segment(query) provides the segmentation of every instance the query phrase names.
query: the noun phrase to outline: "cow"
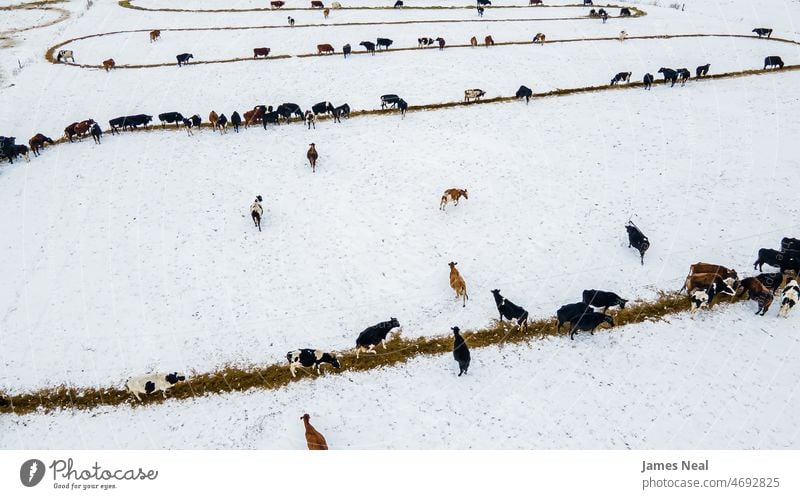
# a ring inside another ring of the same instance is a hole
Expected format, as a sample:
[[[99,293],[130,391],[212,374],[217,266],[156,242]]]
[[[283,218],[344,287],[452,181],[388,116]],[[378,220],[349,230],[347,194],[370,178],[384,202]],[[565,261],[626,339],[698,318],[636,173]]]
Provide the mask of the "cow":
[[[592,313],[593,309],[587,303],[581,302],[564,305],[558,309],[556,313],[557,321],[557,333],[560,333],[560,328],[563,324],[569,322],[571,326],[575,322],[579,319],[579,318],[587,313]]]
[[[342,7],[341,3],[337,2],[333,2],[331,5],[332,8],[335,9],[341,9]]]
[[[218,118],[213,125],[215,129],[219,129],[220,134],[227,133],[227,127],[228,119],[223,112],[223,114],[220,114]]]
[[[533,94],[532,90],[526,86],[522,85],[523,86],[520,86],[515,95],[518,98],[523,98],[526,100],[526,104],[529,104],[528,103],[531,98]]]
[[[304,117],[304,113],[298,105],[294,103],[284,103],[279,105],[276,111],[278,114],[287,120],[287,124],[291,122],[291,116],[294,115],[298,118],[303,119]]]
[[[444,191],[440,201],[440,210],[445,211],[446,205],[450,202],[457,206],[461,197],[468,199],[468,193],[467,189],[462,189],[452,188]]]
[[[491,45],[494,45],[495,43],[492,37],[492,36],[488,35],[490,36],[486,36],[484,42],[485,42],[485,46],[487,47]]]
[[[106,72],[107,72],[115,67],[115,62],[113,58],[109,58],[111,59],[103,60],[102,65]]]
[[[142,114],[137,115],[119,117],[109,120],[109,124],[111,128],[112,135],[118,132],[119,127],[124,131],[126,128],[132,130],[140,126],[147,126],[152,120],[153,116]]]
[[[250,207],[250,214],[255,226],[258,228],[259,232],[261,232],[261,227],[260,223],[263,215],[263,208],[261,204],[263,200],[262,195],[257,195],[254,201]]]
[[[620,9],[620,13],[619,16],[622,17],[630,17],[632,14],[629,8],[625,7],[624,7]]]
[[[772,29],[768,28],[756,28],[751,31],[754,33],[756,33],[759,38],[763,36],[770,38],[773,31]]]
[[[602,20],[603,24],[605,24],[606,23],[608,18],[608,14],[604,9],[600,9],[599,11],[599,15]]]
[[[168,123],[175,123],[177,128],[184,121],[184,117],[181,113],[177,112],[168,112],[166,113],[162,113],[158,115],[158,119],[159,119],[163,128]]]
[[[678,77],[678,73],[672,69],[663,67],[659,69],[658,73],[663,73],[664,77],[665,84],[671,80],[671,87],[674,87]]]
[[[708,72],[710,68],[710,64],[706,64],[702,66],[698,66],[696,69],[696,78],[700,78],[706,76],[707,76]]]
[[[627,40],[628,35],[626,31],[624,30],[623,30],[619,32],[618,38],[620,42],[624,42],[626,38]]]
[[[332,54],[336,51],[335,50],[332,45],[328,44],[318,44],[317,46],[318,54],[328,54],[328,53]]]
[[[518,327],[522,326],[524,331],[527,331],[529,314],[525,309],[511,302],[502,296],[499,289],[495,289],[490,291],[494,298],[500,317],[499,321],[502,321],[504,317],[509,321],[514,320]]]
[[[388,48],[392,45],[393,41],[393,40],[386,38],[377,38],[376,43],[377,41],[376,46],[380,51],[381,47],[383,47],[388,50]]]
[[[7,144],[0,153],[0,157],[5,156],[9,159],[9,162],[13,164],[13,158],[16,158],[18,156],[22,156],[26,162],[30,162],[29,153],[29,149],[27,145],[21,144],[11,144],[10,146]],[[13,136],[11,139],[15,139]]]
[[[691,306],[690,313],[693,315],[702,308],[708,308],[710,302],[714,299],[710,297],[708,292],[702,289],[696,289],[690,293],[690,300]]]
[[[681,83],[681,86],[685,86],[686,80],[687,82],[690,77],[690,71],[686,68],[680,68],[676,70]]]
[[[335,122],[340,123],[341,121],[341,117],[345,117],[345,118],[349,119],[350,111],[350,106],[346,103],[342,105],[335,108],[333,112],[334,120]]]
[[[187,65],[190,58],[191,60],[194,56],[190,53],[183,53],[176,56],[176,59],[179,67],[182,65]]]
[[[737,280],[731,277],[723,278],[720,274],[710,273],[697,273],[688,275],[681,290],[686,289],[690,295],[695,289],[706,289],[713,285],[716,285],[716,292],[731,295],[735,294],[737,284]]]
[[[491,6],[492,4],[490,0],[477,0],[477,5],[486,6]]]
[[[343,46],[342,51],[345,59],[352,51],[350,44],[347,44]]]
[[[543,33],[537,33],[534,37],[532,43],[538,43],[542,45],[543,45],[546,40],[546,35]]]
[[[720,294],[725,294],[733,297],[736,294],[735,285],[731,284],[731,279],[723,279],[720,275],[708,274],[698,274],[690,278],[690,280],[702,280],[702,283],[690,283],[693,287],[689,293],[693,306],[691,311],[696,311],[697,308],[709,308],[713,306],[713,302],[715,297]],[[704,279],[704,276],[710,276],[710,281]],[[705,296],[703,300],[703,293]]]
[[[90,131],[91,127],[95,122],[93,119],[89,119],[79,122],[75,122],[66,127],[64,131],[67,138],[68,138],[69,142],[73,142],[72,137],[77,136],[79,140],[84,136]]]
[[[764,315],[768,310],[773,300],[773,295],[756,277],[749,277],[742,280],[737,295],[737,297],[746,293],[750,299],[756,301],[759,307],[755,315]]]
[[[765,70],[769,67],[779,67],[781,70],[784,66],[784,63],[779,56],[767,56],[764,61],[764,65],[763,69]]]
[[[543,5],[543,0],[529,0],[529,6],[539,5]]]
[[[628,236],[629,242],[629,248],[634,247],[640,254],[641,263],[643,266],[643,259],[644,255],[650,246],[649,240],[632,221],[629,221],[625,226]]]
[[[269,55],[270,51],[270,48],[265,47],[261,47],[259,48],[254,48],[253,51],[253,57],[254,59],[260,57],[258,56],[265,57],[265,58]]]
[[[40,149],[44,149],[44,144],[47,143],[54,145],[54,141],[50,138],[40,133],[38,133],[31,138],[28,142],[29,146],[35,157],[40,155]]]
[[[629,82],[632,74],[631,72],[620,72],[615,75],[612,79],[610,83],[612,86],[620,82]]]
[[[16,150],[15,137],[8,137],[0,136],[0,160],[4,157],[8,159],[11,165],[13,164],[13,160],[16,156]]]
[[[397,102],[397,108],[400,110],[401,114],[401,119],[404,119],[404,117],[407,111],[408,107],[408,105],[406,101],[401,98]]]
[[[440,37],[438,37],[437,36],[436,41],[438,44],[439,49],[442,50],[444,49],[446,43],[444,38]]]
[[[588,331],[593,335],[596,328],[603,323],[607,323],[613,327],[614,323],[612,317],[604,313],[594,312],[588,312],[578,317],[577,316],[575,321],[571,322],[570,333],[570,339],[574,341],[574,334],[578,331]]]
[[[97,123],[94,123],[91,128],[90,132],[96,144],[100,144],[101,142],[101,137],[103,133],[102,129],[100,127]],[[27,152],[26,155],[27,157]]]
[[[151,43],[160,39],[160,34],[161,34],[160,30],[154,30],[149,33],[150,41]]]
[[[237,133],[239,132],[239,128],[242,123],[242,119],[240,115],[237,111],[234,111],[231,117],[231,123],[233,127],[235,132]]]
[[[339,361],[333,354],[314,349],[304,348],[288,352],[286,356],[289,363],[289,367],[293,378],[296,377],[296,370],[298,367],[309,368],[313,366],[316,370],[317,374],[321,374],[320,366],[324,363],[329,363],[333,367],[337,369],[341,368]]]
[[[277,111],[271,111],[272,107],[271,106],[268,108],[268,112],[264,113],[262,120],[262,124],[264,129],[266,130],[267,124],[271,123],[274,124],[279,125],[279,118],[280,116]]]
[[[193,123],[191,119],[183,119],[182,123],[184,127],[187,132],[187,136],[193,136],[192,127],[193,129]]]
[[[325,8],[323,11],[324,18],[327,19],[329,17],[330,11],[328,8]]]
[[[312,0],[311,3],[311,8],[317,8],[322,9],[324,8],[324,4],[322,1],[316,0]]]
[[[477,38],[474,36],[470,38],[470,43],[471,47],[476,47],[478,44]]]
[[[304,119],[306,124],[309,131],[312,127],[315,129],[316,116],[312,111],[308,110],[305,112]]]
[[[776,273],[765,273],[759,274],[756,278],[768,289],[774,294],[783,286],[785,281],[789,278],[790,273],[785,274],[780,272]]]
[[[476,101],[485,95],[485,91],[478,89],[469,89],[464,91],[464,102],[470,102],[470,100]]]
[[[774,267],[783,269],[786,268],[793,268],[787,264],[789,260],[797,260],[793,255],[784,253],[773,249],[761,248],[758,252],[758,259],[753,263],[754,268],[761,272],[764,264]]]
[[[480,18],[481,17],[484,15],[484,8],[480,6],[477,6],[477,12]]]
[[[393,94],[385,94],[380,97],[381,101],[381,108],[383,109],[387,107],[387,106],[395,108],[397,107],[397,104],[400,99],[399,95]]]
[[[288,25],[289,23],[290,27],[294,27],[295,23],[295,19],[290,16],[288,16]]]
[[[451,327],[454,337],[453,355],[459,366],[459,377],[463,374],[467,374],[471,359],[469,349],[460,333],[460,328],[456,327]]]
[[[783,288],[781,296],[782,297],[781,304],[778,315],[782,317],[787,318],[790,310],[800,301],[800,287],[796,279],[793,279]]]
[[[57,61],[60,62],[64,61],[64,62],[68,59],[70,59],[73,63],[75,62],[74,57],[73,51],[71,50],[60,50],[57,55]]]
[[[792,250],[796,251],[800,251],[800,239],[797,239],[789,237],[784,237],[781,241],[781,245],[782,251]]]
[[[267,112],[267,107],[263,105],[258,105],[251,110],[244,112],[244,125],[247,129],[250,125],[261,122],[264,114]]]
[[[697,263],[690,265],[690,270],[688,276],[704,273],[708,273],[720,275],[724,279],[732,278],[734,282],[738,281],[738,275],[736,270],[725,267],[721,265],[701,262],[697,262]]]
[[[275,1],[271,1],[270,4],[271,8],[276,9],[278,9],[284,6],[286,2],[279,0]]]
[[[396,8],[402,8],[404,5],[402,0],[397,0],[394,5],[393,7]]]
[[[361,41],[359,45],[364,47],[368,53],[370,53],[375,56],[375,44],[369,41]]]
[[[644,75],[643,80],[644,89],[646,90],[650,90],[654,79],[653,75],[649,73],[648,73]]]
[[[583,0],[583,5],[593,5],[592,0]]]
[[[596,308],[603,308],[603,313],[605,313],[609,307],[615,306],[619,306],[620,309],[624,309],[628,300],[623,299],[613,292],[601,291],[592,289],[590,290],[584,290],[582,296],[583,302]]]
[[[131,378],[127,380],[126,385],[127,391],[135,396],[138,401],[142,401],[140,395],[151,394],[158,391],[161,391],[164,399],[166,399],[166,394],[168,390],[178,383],[186,380],[186,375],[177,372],[171,373],[160,373]]]
[[[312,173],[314,173],[317,160],[318,160],[319,156],[318,152],[315,147],[315,143],[311,143],[308,151],[307,152],[307,158],[309,162],[312,169]],[[313,113],[311,116],[313,117]]]
[[[423,47],[432,45],[434,43],[434,39],[433,38],[425,37],[421,37],[423,38],[418,38],[418,47]]]
[[[325,114],[329,114],[333,115],[335,109],[331,102],[327,101],[323,101],[316,104],[312,106],[311,110],[314,115]]]
[[[356,357],[358,359],[361,352],[377,354],[375,347],[380,344],[386,349],[385,341],[388,334],[394,330],[400,328],[399,320],[393,317],[388,321],[379,323],[367,328],[360,333],[356,341]]]

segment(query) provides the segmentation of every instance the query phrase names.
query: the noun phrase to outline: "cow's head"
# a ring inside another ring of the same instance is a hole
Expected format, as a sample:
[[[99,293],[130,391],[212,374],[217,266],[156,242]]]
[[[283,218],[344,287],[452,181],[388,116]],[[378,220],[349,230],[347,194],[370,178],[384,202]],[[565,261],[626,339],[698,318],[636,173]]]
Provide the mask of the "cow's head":
[[[611,326],[613,327],[615,325],[611,316],[607,315],[606,314],[603,318],[603,321],[607,323]]]
[[[185,381],[186,377],[181,373],[177,372],[167,374],[165,378],[167,382],[174,385],[180,381]]]
[[[391,317],[389,323],[390,324],[392,328],[396,328],[401,327],[397,318]]]
[[[621,298],[620,297],[617,301],[617,304],[621,307],[619,308],[624,309],[626,304],[629,301]]]

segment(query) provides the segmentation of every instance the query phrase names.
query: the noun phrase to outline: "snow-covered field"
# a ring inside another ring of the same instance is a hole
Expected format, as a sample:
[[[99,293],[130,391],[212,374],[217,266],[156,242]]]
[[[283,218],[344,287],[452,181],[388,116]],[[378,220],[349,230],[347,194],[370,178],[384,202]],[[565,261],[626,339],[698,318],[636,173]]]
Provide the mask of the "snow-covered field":
[[[0,167],[0,276],[0,392],[16,393],[48,386],[120,386],[127,376],[154,371],[204,372],[226,364],[259,365],[280,362],[287,350],[304,347],[351,349],[359,330],[390,317],[399,317],[406,337],[443,335],[455,324],[463,329],[485,327],[497,314],[490,290],[496,288],[537,317],[548,317],[587,288],[611,289],[630,299],[654,299],[658,290],[678,289],[690,263],[713,260],[747,273],[759,247],[777,247],[782,236],[800,237],[797,202],[800,114],[799,73],[689,83],[685,87],[624,90],[492,105],[319,123],[310,131],[300,124],[219,134],[175,131],[128,134],[50,148],[39,158]],[[451,357],[416,359],[404,367],[296,383],[280,391],[210,397],[152,407],[0,418],[0,447],[300,448],[303,436],[297,418],[306,410],[336,448],[797,448],[797,316],[754,318],[752,301],[700,318],[632,326],[570,342],[562,338],[515,347],[478,349],[468,378],[455,379]],[[761,67],[765,55],[779,55],[790,65],[800,60],[798,46],[767,40],[713,37],[464,48],[313,58],[114,71],[89,70],[44,62],[46,48],[69,38],[120,30],[280,24],[287,13],[169,13],[134,11],[109,3],[70,2],[71,20],[20,34],[0,59],[0,134],[27,138],[39,131],[56,138],[67,123],[91,117],[102,123],[124,114],[243,112],[256,104],[347,102],[355,109],[376,108],[383,93],[400,93],[411,105],[459,100],[466,88],[482,87],[489,96],[510,95],[523,83],[537,91],[605,84],[618,71],[655,72],[660,66],[689,67],[711,62],[712,74]],[[73,41],[77,62],[95,63],[112,56],[121,64],[171,62],[176,52],[193,51],[199,60],[246,56],[257,46],[270,46],[274,53],[311,53],[317,43],[346,44],[388,35],[400,46],[415,46],[417,36],[444,36],[456,43],[491,34],[498,41],[523,40],[542,30],[552,39],[608,37],[625,28],[633,36],[700,33],[743,34],[775,17],[776,36],[788,37],[800,14],[799,3],[773,0],[762,4],[756,24],[742,0],[720,12],[690,0],[685,12],[640,4],[649,15],[629,20],[422,24],[168,33],[151,45],[145,32]],[[470,10],[337,11],[327,20],[454,19]],[[143,426],[177,408],[186,416],[144,445],[114,425]],[[623,224],[632,217],[653,243],[642,267],[627,243]],[[457,261],[471,299],[462,309],[448,284],[448,261]],[[444,188],[468,188],[469,199],[443,213],[437,207]],[[255,232],[246,210],[257,193],[265,198],[264,232]],[[322,155],[315,174],[308,169],[304,152],[313,141]],[[220,0],[185,2],[185,8],[216,8]],[[566,9],[505,9],[504,16]],[[168,7],[176,2],[142,0],[135,5]],[[24,15],[8,10],[2,16],[24,22]],[[246,9],[255,2],[223,2]],[[737,9],[743,20],[721,16]]]

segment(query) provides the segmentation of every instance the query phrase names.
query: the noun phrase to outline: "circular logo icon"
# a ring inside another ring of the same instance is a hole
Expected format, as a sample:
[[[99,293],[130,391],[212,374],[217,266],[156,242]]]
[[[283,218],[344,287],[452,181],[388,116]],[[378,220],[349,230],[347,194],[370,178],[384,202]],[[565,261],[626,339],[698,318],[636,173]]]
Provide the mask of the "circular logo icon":
[[[43,478],[45,473],[45,466],[43,462],[37,459],[30,459],[23,463],[20,469],[20,479],[23,485],[27,487],[33,487],[39,484]]]

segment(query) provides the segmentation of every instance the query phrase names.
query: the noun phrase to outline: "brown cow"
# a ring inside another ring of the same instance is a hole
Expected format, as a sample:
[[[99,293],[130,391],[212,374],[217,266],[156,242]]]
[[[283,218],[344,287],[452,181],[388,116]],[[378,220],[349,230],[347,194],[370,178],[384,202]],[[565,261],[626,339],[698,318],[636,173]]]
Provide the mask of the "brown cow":
[[[323,11],[324,18],[327,19],[329,15],[330,11],[328,8],[325,8]]]
[[[90,119],[79,122],[75,122],[71,124],[65,128],[65,138],[66,136],[71,143],[72,141],[72,137],[76,135],[80,141],[87,134],[95,123],[94,119]]]
[[[103,67],[105,70],[107,72],[115,67],[115,62],[112,57],[109,59],[102,62]]]
[[[263,106],[257,106],[252,110],[244,112],[245,128],[247,128],[251,124],[260,123],[266,110]]]
[[[696,289],[709,287],[717,277],[721,277],[724,282],[733,289],[736,289],[737,285],[736,279],[731,277],[723,277],[714,273],[694,273],[696,274],[690,274],[685,280],[684,285],[681,289],[681,291],[686,289],[688,294],[689,294]]]
[[[488,48],[489,45],[494,45],[495,43],[492,37],[493,36],[486,36],[485,39],[485,44]]]
[[[315,172],[315,166],[319,155],[315,148],[315,144],[311,142],[307,155],[308,160],[312,168],[312,172]]]
[[[280,8],[286,4],[284,2],[279,0],[280,1],[272,1],[270,2],[271,8],[277,9]]]
[[[54,144],[54,141],[50,138],[40,133],[38,133],[30,139],[28,143],[30,148],[33,152],[35,157],[39,155],[39,151],[44,148],[45,143]]]
[[[266,57],[268,56],[270,52],[270,48],[262,47],[260,48],[253,48],[254,58],[256,58],[260,56]]]
[[[335,50],[332,45],[328,44],[319,44],[318,46],[317,44],[318,54],[331,53],[331,54],[335,52]]]
[[[160,39],[160,34],[161,34],[160,30],[154,30],[149,33],[150,38],[150,41],[151,43],[159,39]]]
[[[452,188],[444,191],[440,201],[440,210],[444,210],[448,202],[452,202],[457,206],[461,197],[468,199],[468,193],[466,189],[460,189]]]
[[[471,46],[475,47],[478,44],[477,39],[474,35],[470,40],[470,42]]]
[[[305,434],[308,450],[329,450],[324,436],[315,429],[309,422],[310,417],[308,414],[304,414],[301,418],[303,420],[305,428]]]
[[[539,43],[543,45],[546,39],[546,35],[543,33],[537,33],[533,39],[533,43]]]
[[[543,0],[529,0],[529,6],[536,5],[543,5]]]
[[[219,116],[216,112],[212,110],[209,115],[209,121],[213,129],[219,118]]]
[[[732,278],[735,284],[738,280],[738,275],[736,271],[717,264],[711,264],[702,262],[698,262],[690,266],[690,271],[687,277],[696,274],[710,273],[718,275],[724,279]]]
[[[741,281],[739,290],[737,292],[737,297],[746,293],[750,299],[755,301],[758,303],[759,307],[756,314],[764,315],[768,310],[773,300],[773,295],[756,277],[748,277]]]
[[[320,9],[324,8],[324,5],[322,1],[316,0],[312,0],[311,3],[311,7],[314,8],[320,8]]]

